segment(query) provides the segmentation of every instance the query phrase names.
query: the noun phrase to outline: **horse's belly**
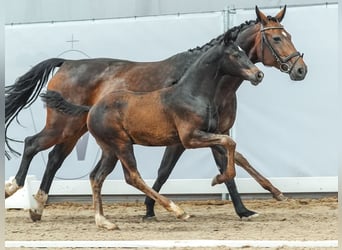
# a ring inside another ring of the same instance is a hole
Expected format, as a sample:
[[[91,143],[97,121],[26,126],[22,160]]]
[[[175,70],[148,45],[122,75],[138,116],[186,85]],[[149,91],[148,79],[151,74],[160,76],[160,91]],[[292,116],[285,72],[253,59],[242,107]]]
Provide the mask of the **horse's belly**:
[[[132,138],[134,144],[137,144],[147,146],[166,146],[176,144],[180,142],[179,138],[177,133],[171,131],[167,131],[163,132],[158,130],[147,129],[149,130],[143,130],[135,131],[130,133],[130,137]]]

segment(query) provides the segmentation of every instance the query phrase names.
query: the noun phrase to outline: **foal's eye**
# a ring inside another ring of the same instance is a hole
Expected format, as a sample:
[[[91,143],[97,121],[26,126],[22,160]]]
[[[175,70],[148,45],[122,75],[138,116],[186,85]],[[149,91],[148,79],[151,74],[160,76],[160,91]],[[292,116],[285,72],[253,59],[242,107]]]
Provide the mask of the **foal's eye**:
[[[282,39],[278,36],[274,36],[273,39],[274,42],[280,42],[281,40]]]
[[[239,52],[233,52],[232,55],[233,57],[238,58],[240,56]]]

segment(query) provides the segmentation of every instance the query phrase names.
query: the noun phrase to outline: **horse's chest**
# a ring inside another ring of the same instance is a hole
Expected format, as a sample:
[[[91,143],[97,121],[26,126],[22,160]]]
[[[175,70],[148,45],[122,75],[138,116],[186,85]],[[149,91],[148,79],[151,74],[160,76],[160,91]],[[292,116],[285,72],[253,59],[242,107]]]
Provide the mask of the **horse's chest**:
[[[236,113],[237,107],[236,102],[236,98],[226,98],[225,100],[221,102],[218,108],[219,124],[218,123],[219,131],[223,133],[228,131],[233,125],[235,121],[236,117]]]

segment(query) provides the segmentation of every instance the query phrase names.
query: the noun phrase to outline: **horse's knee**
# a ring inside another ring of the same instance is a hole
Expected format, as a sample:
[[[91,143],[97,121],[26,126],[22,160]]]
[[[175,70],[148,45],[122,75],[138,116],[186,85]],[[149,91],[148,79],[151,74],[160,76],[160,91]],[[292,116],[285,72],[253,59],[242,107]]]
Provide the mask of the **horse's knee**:
[[[235,149],[236,147],[236,143],[233,139],[228,136],[223,136],[225,137],[222,137],[221,141],[222,145],[224,145],[229,149]]]

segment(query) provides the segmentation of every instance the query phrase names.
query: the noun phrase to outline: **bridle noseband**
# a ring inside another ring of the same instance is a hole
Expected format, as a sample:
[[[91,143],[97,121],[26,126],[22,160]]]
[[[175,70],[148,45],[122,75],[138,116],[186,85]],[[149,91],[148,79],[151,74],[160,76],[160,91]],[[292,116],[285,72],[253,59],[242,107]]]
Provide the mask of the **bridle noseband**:
[[[299,59],[299,58],[303,58],[303,53],[301,54],[297,51],[284,58],[282,58],[272,46],[265,34],[265,31],[275,29],[285,29],[281,26],[277,27],[265,27],[264,29],[263,25],[260,31],[262,35],[261,43],[262,59],[262,63],[264,60],[264,53],[263,44],[265,43],[268,47],[275,58],[279,65],[279,68],[281,72],[290,73],[295,65]],[[293,57],[297,57],[297,58],[290,68],[288,63]]]

